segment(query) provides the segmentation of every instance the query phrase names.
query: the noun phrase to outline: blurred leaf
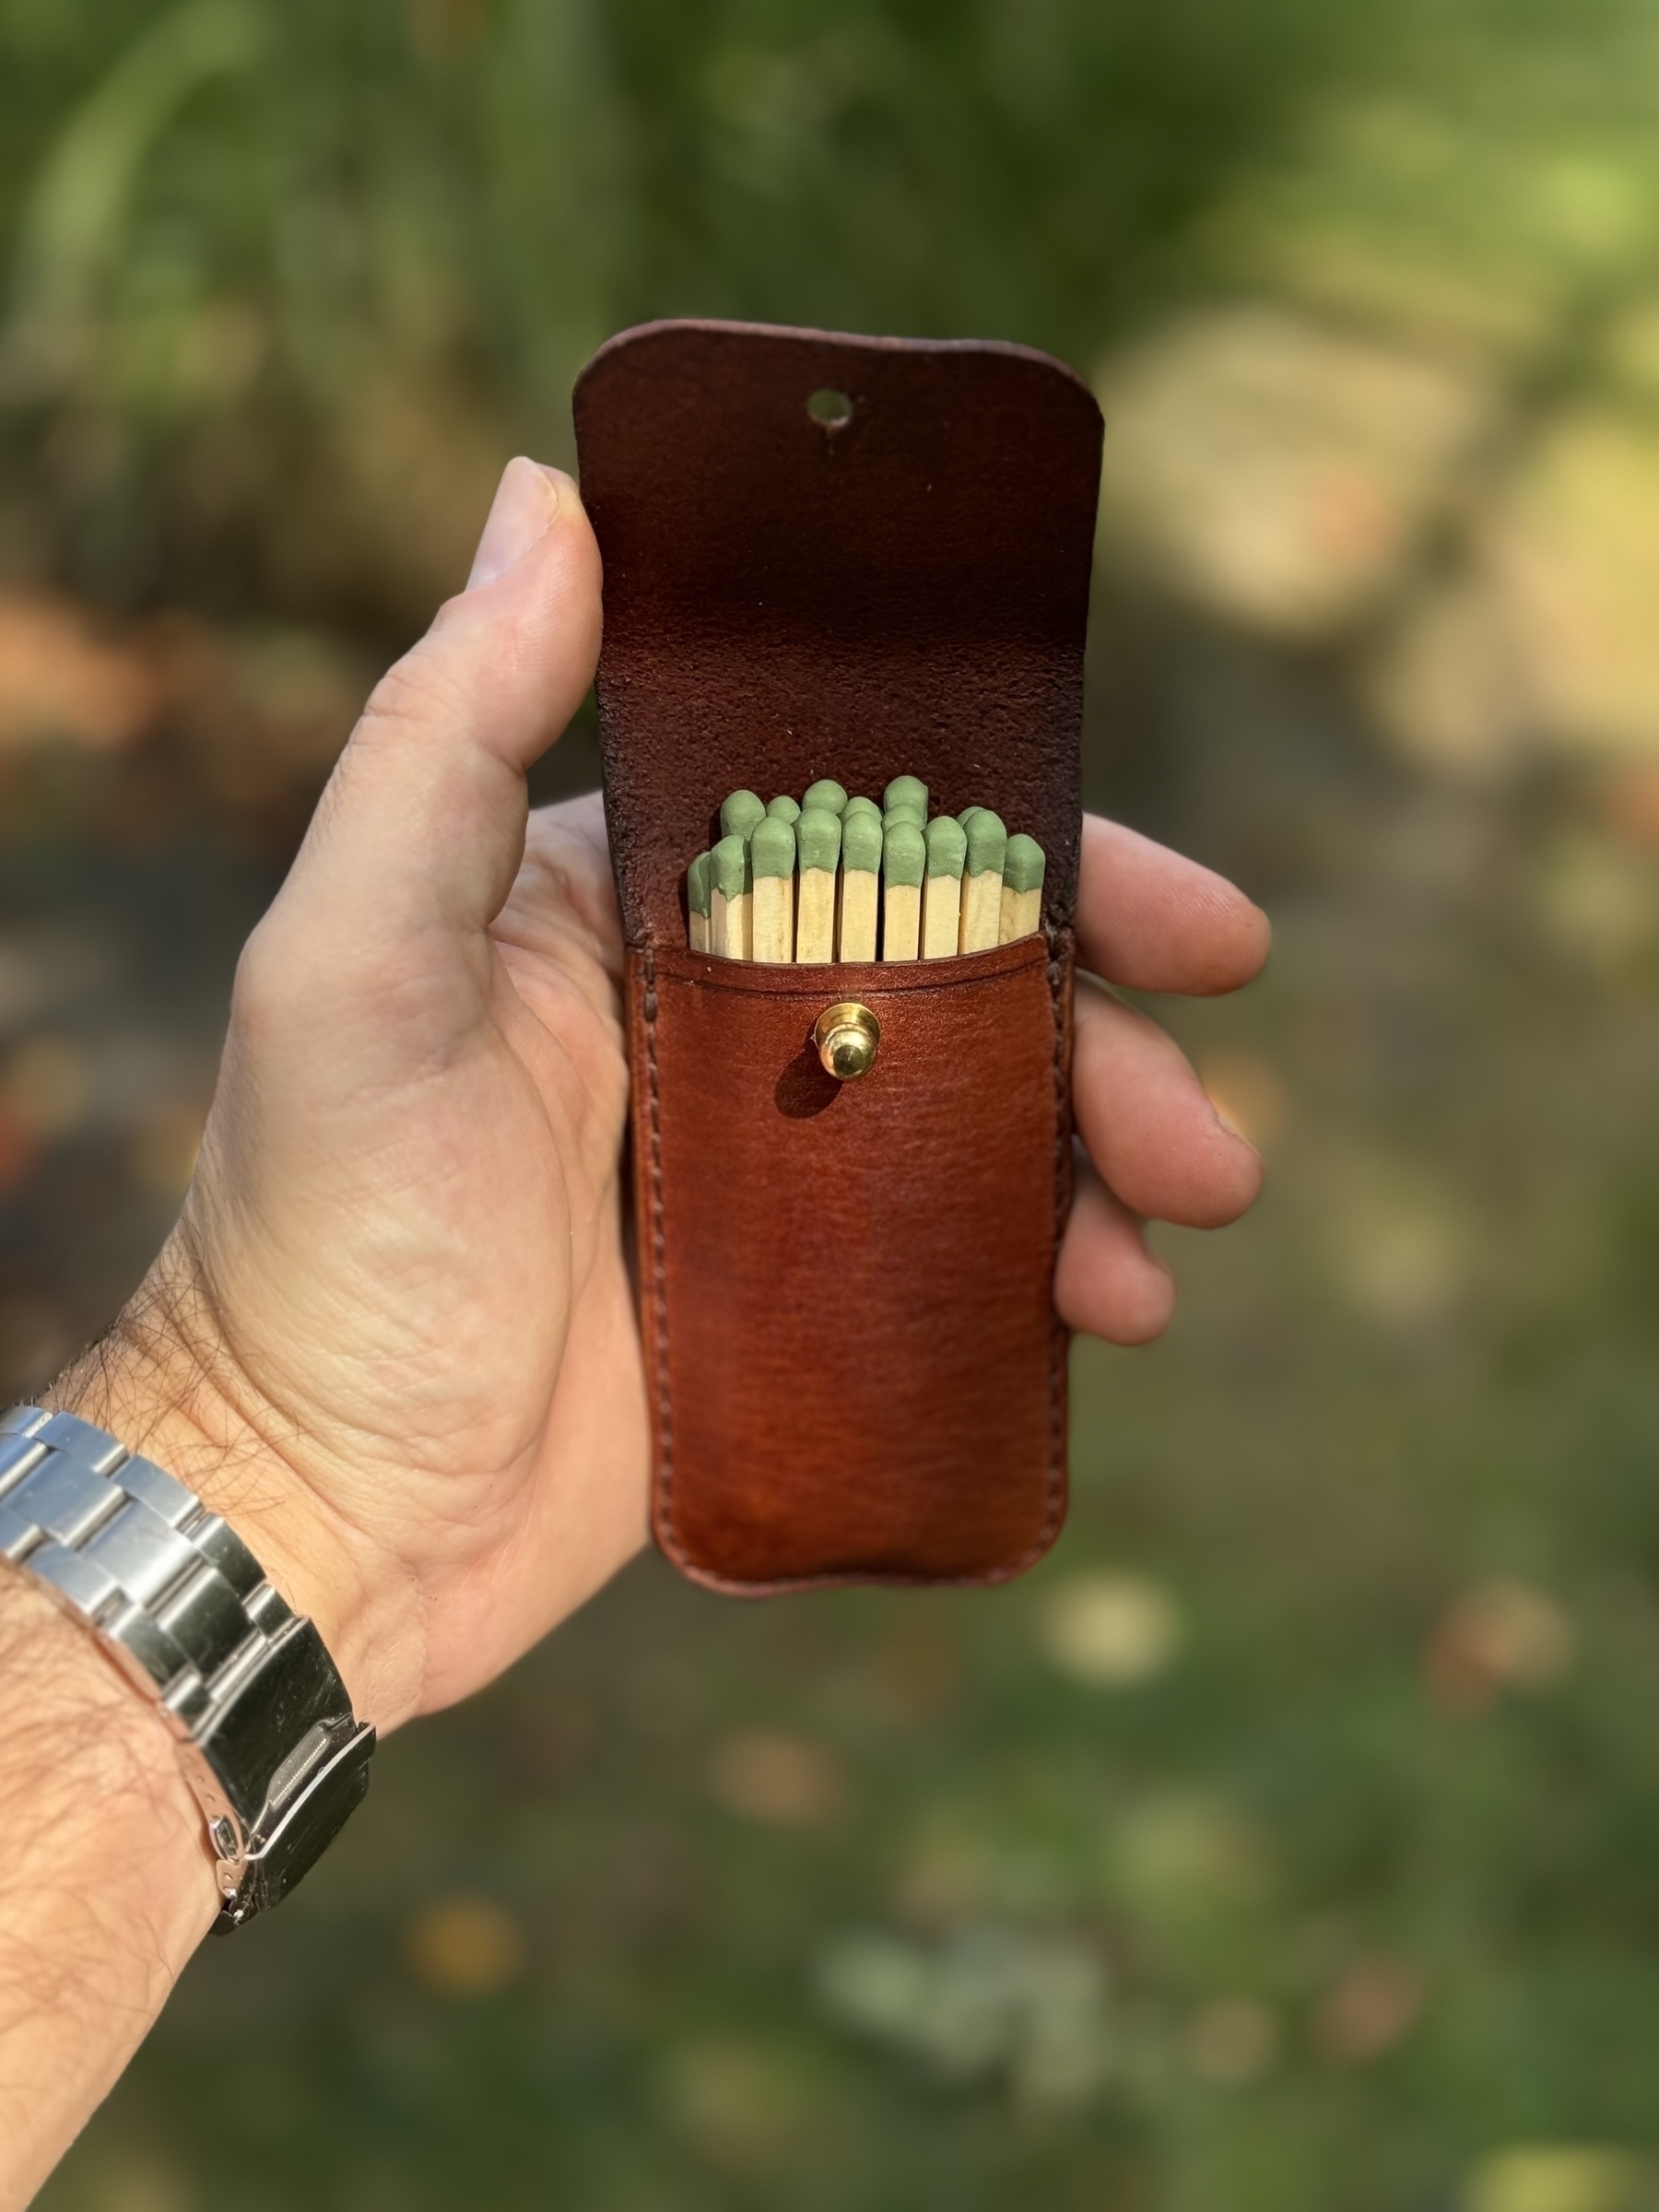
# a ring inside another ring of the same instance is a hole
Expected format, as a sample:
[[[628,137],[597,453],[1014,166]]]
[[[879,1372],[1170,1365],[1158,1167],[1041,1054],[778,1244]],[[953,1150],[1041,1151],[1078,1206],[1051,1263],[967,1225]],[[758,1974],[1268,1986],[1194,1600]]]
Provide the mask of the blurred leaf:
[[[0,389],[49,388],[74,376],[83,366],[100,288],[113,270],[135,210],[141,164],[156,140],[194,90],[216,75],[250,66],[262,50],[262,18],[251,0],[190,0],[147,29],[109,73],[67,124],[33,191],[20,225],[14,306],[0,358]]]

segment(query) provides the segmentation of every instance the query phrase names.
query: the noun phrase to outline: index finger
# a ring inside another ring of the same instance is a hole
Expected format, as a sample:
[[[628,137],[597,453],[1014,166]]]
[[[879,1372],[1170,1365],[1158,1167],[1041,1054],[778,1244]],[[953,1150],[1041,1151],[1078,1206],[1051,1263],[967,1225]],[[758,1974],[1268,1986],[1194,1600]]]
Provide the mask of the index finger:
[[[1266,959],[1272,933],[1266,915],[1232,884],[1212,871],[1115,822],[1085,814],[1076,923],[1080,965],[1108,981],[1134,989],[1203,996],[1231,992],[1253,979]]]

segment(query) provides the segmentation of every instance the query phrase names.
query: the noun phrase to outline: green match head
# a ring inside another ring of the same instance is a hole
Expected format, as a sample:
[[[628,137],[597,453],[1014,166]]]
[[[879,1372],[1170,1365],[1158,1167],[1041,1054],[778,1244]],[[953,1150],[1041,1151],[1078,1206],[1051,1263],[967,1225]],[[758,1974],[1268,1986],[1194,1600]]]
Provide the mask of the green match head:
[[[720,808],[720,822],[723,839],[733,836],[747,837],[766,815],[766,808],[756,794],[747,789],[740,789],[729,794]]]
[[[971,818],[983,810],[975,803],[961,810],[956,818],[959,823],[966,830]]]
[[[841,853],[843,873],[877,873],[883,855],[883,830],[880,820],[863,813],[847,816],[842,824]]]
[[[846,806],[848,795],[843,786],[832,779],[826,778],[814,782],[803,796],[803,807],[814,806],[824,808],[840,815]]]
[[[849,798],[841,811],[843,820],[857,813],[867,815],[879,821],[883,811],[875,801],[865,796],[855,795]]]
[[[804,871],[811,869],[833,871],[838,865],[842,837],[842,824],[841,817],[827,808],[811,806],[803,809],[795,832],[800,868]]]
[[[902,775],[892,780],[884,791],[884,808],[889,812],[899,806],[910,807],[925,819],[929,796],[926,785],[914,776]]]
[[[1002,872],[1008,835],[1000,818],[988,809],[979,808],[965,827],[967,850],[966,865],[969,876]]]
[[[749,843],[746,838],[735,834],[723,837],[709,854],[712,887],[728,900],[737,898],[751,888],[751,867]]]
[[[797,820],[802,810],[801,804],[789,795],[781,794],[768,804],[766,810],[768,816],[784,820],[793,824]]]
[[[707,917],[712,912],[712,894],[711,853],[704,851],[692,859],[688,871],[688,905],[691,912]]]
[[[899,806],[888,808],[882,818],[884,830],[902,823],[909,823],[922,832],[925,827],[925,818],[911,805],[903,804]]]
[[[1003,880],[1009,888],[1020,893],[1040,889],[1043,882],[1045,868],[1045,855],[1042,848],[1035,840],[1023,833],[1018,833],[1008,838],[1003,866]]]
[[[900,816],[883,832],[883,869],[886,881],[890,885],[922,886],[925,866],[926,848],[923,832],[912,819]]]
[[[927,824],[925,831],[926,872],[930,877],[947,877],[959,878],[963,872],[967,845],[967,836],[960,825],[947,817],[936,817]]]
[[[774,816],[767,816],[757,825],[749,840],[752,871],[755,877],[786,877],[794,875],[795,859],[795,831],[791,822]]]

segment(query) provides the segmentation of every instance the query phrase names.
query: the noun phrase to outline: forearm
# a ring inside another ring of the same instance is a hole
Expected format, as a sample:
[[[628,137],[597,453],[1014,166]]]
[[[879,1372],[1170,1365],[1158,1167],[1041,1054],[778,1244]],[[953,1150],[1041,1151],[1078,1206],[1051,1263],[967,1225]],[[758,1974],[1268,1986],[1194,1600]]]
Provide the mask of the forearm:
[[[0,1818],[6,1846],[0,1857],[0,2212],[26,2206],[141,2041],[217,1908],[203,1823],[163,1724],[105,1658],[86,1630],[64,1615],[25,1574],[0,1562]]]
[[[204,1816],[184,1777],[176,1745],[159,1710],[124,1677],[85,1626],[62,1612],[27,1571],[0,1561],[0,2212],[27,2204],[141,2042],[218,1904]],[[76,1413],[148,1455],[189,1485],[247,1537],[278,1588],[343,1649],[358,1613],[343,1554],[295,1500],[293,1477],[213,1381],[215,1367],[179,1309],[176,1241],[111,1335],[43,1394],[43,1402]]]

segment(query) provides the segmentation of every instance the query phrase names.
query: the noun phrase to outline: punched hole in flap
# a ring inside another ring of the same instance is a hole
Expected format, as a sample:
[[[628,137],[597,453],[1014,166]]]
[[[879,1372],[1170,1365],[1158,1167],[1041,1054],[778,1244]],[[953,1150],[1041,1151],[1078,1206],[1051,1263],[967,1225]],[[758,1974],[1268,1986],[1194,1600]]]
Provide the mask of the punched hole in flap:
[[[811,419],[829,433],[844,428],[852,420],[854,404],[847,394],[838,389],[825,387],[815,390],[806,400],[806,413]]]

